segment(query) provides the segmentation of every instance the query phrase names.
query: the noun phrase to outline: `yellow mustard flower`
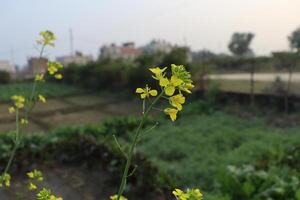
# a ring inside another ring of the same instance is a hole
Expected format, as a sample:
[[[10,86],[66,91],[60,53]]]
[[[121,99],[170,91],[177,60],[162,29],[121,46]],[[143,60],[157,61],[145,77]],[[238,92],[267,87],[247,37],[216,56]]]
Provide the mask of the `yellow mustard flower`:
[[[143,89],[144,88],[138,88],[136,89],[136,93],[140,94],[141,98],[142,99],[149,98],[151,96],[157,96],[157,90],[151,90],[151,88],[147,86]]]
[[[41,171],[35,169],[35,170],[32,171],[27,173],[28,178],[40,181],[43,181],[43,175]]]
[[[54,75],[54,74],[59,71],[57,70],[63,68],[62,64],[58,62],[54,61],[53,62],[51,61],[48,62],[48,67],[47,69],[50,75]]]
[[[63,200],[61,197],[57,197],[53,195],[51,195],[49,200]]]
[[[21,124],[23,125],[27,125],[29,123],[27,119],[23,118],[21,120]]]
[[[165,93],[166,95],[171,96],[174,94],[176,87],[180,85],[183,81],[176,76],[173,75],[170,80],[166,78],[161,78],[160,81],[160,86],[164,87]]]
[[[57,74],[55,74],[55,78],[58,79],[62,79],[63,77],[63,75],[59,73]]]
[[[164,109],[165,114],[169,115],[172,121],[174,121],[178,118],[177,117],[178,110],[173,108],[168,108]]]
[[[113,200],[117,200],[118,195],[114,195],[110,196],[110,199]],[[129,200],[123,196],[120,196],[120,200]]]
[[[53,32],[46,30],[48,31],[44,31],[40,32],[40,36],[43,38],[39,40],[38,39],[37,44],[42,45],[46,45],[44,46],[48,45],[52,47],[55,47],[54,41],[56,40],[56,37]]]
[[[183,191],[179,189],[175,189],[173,192],[173,194],[176,198],[176,200],[202,200],[203,195],[202,194],[199,189],[187,189],[186,192]]]
[[[43,103],[46,103],[46,98],[42,95],[39,94],[38,97],[39,101]]]
[[[8,108],[8,112],[11,114],[15,112],[15,108],[12,106]]]
[[[54,75],[58,70],[56,67],[52,66],[50,66],[49,68],[48,66],[48,71],[50,75]]]
[[[186,103],[185,102],[185,98],[182,94],[179,94],[175,95],[169,98],[170,104],[175,107],[180,111],[182,110],[182,104]]]
[[[23,108],[24,107],[25,99],[23,96],[18,95],[14,95],[10,98],[14,101],[15,106],[18,108]]]
[[[44,81],[44,74],[36,74],[35,79],[37,81]]]
[[[31,182],[30,182],[28,186],[28,189],[31,190],[36,190],[37,188],[37,186]]]
[[[165,73],[164,72],[167,68],[167,67],[160,69],[162,68],[156,67],[155,68],[151,68],[149,70],[155,75],[151,77],[155,78],[153,79],[159,80],[164,77]]]
[[[172,192],[174,196],[175,196],[177,200],[188,200],[189,198],[189,194],[184,193],[183,191],[179,189],[176,189]]]
[[[0,177],[0,188],[4,186],[9,187],[10,185],[11,176],[7,173],[3,173]]]

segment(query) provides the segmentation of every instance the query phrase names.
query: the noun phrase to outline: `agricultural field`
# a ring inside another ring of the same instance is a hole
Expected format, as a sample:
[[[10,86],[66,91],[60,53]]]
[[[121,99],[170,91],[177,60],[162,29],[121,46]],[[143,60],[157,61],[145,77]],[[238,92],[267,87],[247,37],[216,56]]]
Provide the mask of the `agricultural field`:
[[[69,86],[71,85],[66,85],[58,83],[49,82],[45,82],[38,85],[39,90],[41,94],[45,95],[47,97],[57,97],[68,96],[82,93],[83,91],[75,87]],[[5,102],[9,101],[12,95],[19,94],[25,96],[30,96],[32,88],[33,83],[29,82],[20,82],[22,83],[18,83],[0,84],[0,102]]]

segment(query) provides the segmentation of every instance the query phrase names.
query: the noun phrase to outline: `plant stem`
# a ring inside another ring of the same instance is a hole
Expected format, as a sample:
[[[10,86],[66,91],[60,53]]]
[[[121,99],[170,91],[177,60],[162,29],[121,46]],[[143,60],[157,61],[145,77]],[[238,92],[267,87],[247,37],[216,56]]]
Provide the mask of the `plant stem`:
[[[12,164],[13,159],[15,155],[15,154],[20,142],[19,131],[19,110],[17,107],[16,112],[16,130],[15,137],[14,146],[10,155],[9,160],[4,171],[4,173],[7,173],[9,170]]]
[[[155,99],[150,105],[146,111],[143,115],[141,120],[137,129],[132,143],[131,144],[129,151],[128,156],[126,160],[126,164],[124,170],[120,185],[118,192],[118,195],[117,200],[120,200],[121,195],[123,194],[128,176],[128,172],[131,164],[133,153],[139,137],[139,135],[146,119],[147,119],[148,115],[152,108],[162,96],[164,92],[163,90]]]

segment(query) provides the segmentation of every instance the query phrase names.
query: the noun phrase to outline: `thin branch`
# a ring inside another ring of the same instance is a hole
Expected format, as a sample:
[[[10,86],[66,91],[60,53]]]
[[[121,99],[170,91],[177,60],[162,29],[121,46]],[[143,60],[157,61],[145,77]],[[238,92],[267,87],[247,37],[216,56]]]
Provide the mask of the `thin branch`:
[[[118,141],[115,135],[113,135],[114,140],[116,144],[116,145],[121,153],[124,155],[126,159],[128,158],[127,154],[125,152],[121,147],[121,146]]]
[[[138,166],[136,165],[135,165],[133,170],[132,171],[127,177],[127,178],[133,175],[136,170]]]
[[[144,135],[150,132],[160,124],[157,122],[156,122],[153,126],[149,128],[142,133]]]

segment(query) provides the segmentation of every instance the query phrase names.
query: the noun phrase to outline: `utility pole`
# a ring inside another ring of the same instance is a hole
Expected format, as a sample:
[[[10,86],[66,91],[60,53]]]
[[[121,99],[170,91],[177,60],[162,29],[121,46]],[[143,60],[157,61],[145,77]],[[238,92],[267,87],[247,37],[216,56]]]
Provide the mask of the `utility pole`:
[[[73,33],[71,27],[69,30],[70,47],[70,55],[72,58],[74,54],[73,49]]]

